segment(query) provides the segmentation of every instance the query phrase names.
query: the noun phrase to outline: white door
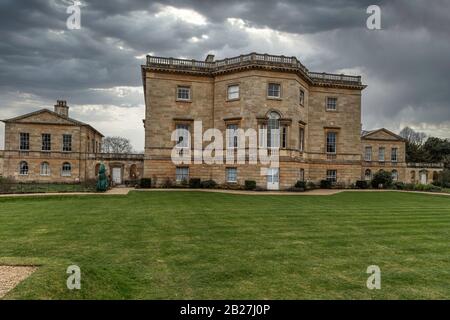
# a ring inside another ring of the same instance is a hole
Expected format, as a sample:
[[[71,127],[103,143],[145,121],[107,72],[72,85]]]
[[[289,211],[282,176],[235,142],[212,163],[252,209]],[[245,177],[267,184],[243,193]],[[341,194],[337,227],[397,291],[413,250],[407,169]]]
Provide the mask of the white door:
[[[121,172],[121,168],[113,168],[112,175],[112,179],[115,184],[121,184],[122,182]]]
[[[267,171],[267,189],[270,190],[278,190],[279,188],[279,168],[268,168]]]
[[[420,178],[421,184],[427,184],[427,176],[426,172],[421,172],[420,174]]]

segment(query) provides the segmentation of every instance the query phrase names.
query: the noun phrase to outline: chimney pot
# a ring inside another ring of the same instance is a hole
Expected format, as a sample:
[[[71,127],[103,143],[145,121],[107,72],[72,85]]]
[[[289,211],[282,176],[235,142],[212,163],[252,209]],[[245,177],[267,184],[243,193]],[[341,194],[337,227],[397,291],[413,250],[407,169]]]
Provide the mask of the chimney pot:
[[[69,108],[67,105],[67,104],[66,100],[57,100],[57,104],[54,107],[54,111],[61,116],[68,118],[69,112]]]

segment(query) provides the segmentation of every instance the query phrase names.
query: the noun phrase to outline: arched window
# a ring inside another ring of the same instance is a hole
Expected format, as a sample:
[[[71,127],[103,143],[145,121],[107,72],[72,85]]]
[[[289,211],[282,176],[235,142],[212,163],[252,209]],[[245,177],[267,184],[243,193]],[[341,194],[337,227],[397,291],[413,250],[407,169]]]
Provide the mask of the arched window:
[[[63,162],[62,168],[61,175],[66,177],[71,176],[71,164],[67,162],[65,162],[64,164]]]
[[[393,181],[397,181],[398,179],[398,171],[394,169],[393,171],[392,169],[392,173],[391,171]]]
[[[371,180],[372,178],[372,173],[370,169],[366,169],[365,172],[365,180]]]
[[[268,118],[268,124],[267,129],[268,127],[267,136],[267,147],[270,148],[279,148],[280,146],[280,115],[276,112],[273,111],[269,113]]]
[[[41,162],[40,169],[40,175],[43,176],[50,176],[50,166],[48,162],[43,162],[42,164]]]
[[[20,161],[19,170],[19,174],[22,175],[28,175],[29,171],[29,167],[27,162],[26,161],[22,161],[21,163]]]
[[[137,167],[134,163],[132,166],[131,164],[130,171],[130,179],[136,179],[138,174],[137,173]]]

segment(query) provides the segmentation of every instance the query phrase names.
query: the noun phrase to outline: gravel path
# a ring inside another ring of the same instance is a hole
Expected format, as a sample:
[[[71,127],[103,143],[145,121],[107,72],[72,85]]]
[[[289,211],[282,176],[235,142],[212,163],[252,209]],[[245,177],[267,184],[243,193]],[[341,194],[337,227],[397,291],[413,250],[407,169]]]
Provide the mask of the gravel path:
[[[33,272],[37,270],[37,267],[25,266],[0,266],[0,299],[4,297],[6,294],[8,292],[18,285],[20,282],[24,280],[33,273]]]

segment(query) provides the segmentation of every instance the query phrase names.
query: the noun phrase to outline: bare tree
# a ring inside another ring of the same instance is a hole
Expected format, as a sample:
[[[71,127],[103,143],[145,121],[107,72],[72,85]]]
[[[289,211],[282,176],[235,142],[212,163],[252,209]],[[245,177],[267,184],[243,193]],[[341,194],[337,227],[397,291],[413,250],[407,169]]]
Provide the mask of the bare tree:
[[[108,153],[113,153],[120,154],[131,153],[133,152],[133,148],[129,139],[121,137],[115,136],[111,137],[107,137],[103,139],[103,152]]]
[[[405,127],[400,131],[399,135],[407,140],[409,143],[417,145],[422,145],[427,137],[425,133],[421,132],[417,132],[412,129],[409,127]]]

